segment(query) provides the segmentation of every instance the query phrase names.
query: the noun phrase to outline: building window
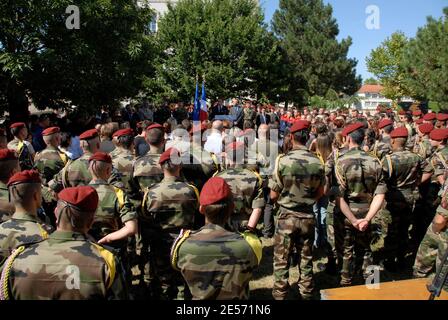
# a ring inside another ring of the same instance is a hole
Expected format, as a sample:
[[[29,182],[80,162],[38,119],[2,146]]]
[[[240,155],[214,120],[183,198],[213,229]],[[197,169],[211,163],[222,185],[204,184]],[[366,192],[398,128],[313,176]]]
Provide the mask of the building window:
[[[154,33],[157,32],[157,26],[158,28],[157,23],[158,19],[157,14],[155,14],[152,19],[150,23],[149,24],[149,28],[150,32]]]

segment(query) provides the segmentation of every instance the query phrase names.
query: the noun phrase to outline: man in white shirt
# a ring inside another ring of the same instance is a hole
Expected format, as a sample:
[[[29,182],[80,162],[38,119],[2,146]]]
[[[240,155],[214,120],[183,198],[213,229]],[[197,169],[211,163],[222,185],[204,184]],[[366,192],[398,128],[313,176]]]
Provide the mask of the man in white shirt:
[[[209,152],[211,152],[218,156],[221,154],[222,150],[222,138],[223,126],[223,122],[219,120],[217,120],[213,122],[211,132],[208,136],[206,142],[204,146],[204,149]]]

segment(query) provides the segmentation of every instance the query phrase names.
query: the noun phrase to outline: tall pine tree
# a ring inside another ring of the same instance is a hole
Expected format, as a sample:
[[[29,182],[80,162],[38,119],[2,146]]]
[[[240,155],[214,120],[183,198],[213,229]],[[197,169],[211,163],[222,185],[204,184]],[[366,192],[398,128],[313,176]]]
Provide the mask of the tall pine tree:
[[[339,30],[336,20],[332,16],[333,11],[331,5],[325,5],[322,0],[280,0],[279,9],[274,13],[272,26],[274,32],[281,41],[282,46],[286,52],[290,69],[288,83],[288,95],[290,100],[304,104],[312,95],[325,96],[330,88],[339,93],[345,93],[350,95],[356,92],[361,83],[361,78],[356,76],[356,70],[357,60],[347,58],[348,51],[352,41],[350,37],[339,42],[337,38]]]

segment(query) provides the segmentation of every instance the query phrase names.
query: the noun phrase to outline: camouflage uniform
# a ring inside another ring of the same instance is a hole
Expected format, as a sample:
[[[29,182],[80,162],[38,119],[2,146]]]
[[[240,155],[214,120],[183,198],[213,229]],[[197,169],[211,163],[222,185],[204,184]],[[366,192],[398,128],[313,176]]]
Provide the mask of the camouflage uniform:
[[[375,195],[386,193],[387,188],[383,177],[381,164],[379,160],[370,156],[359,148],[352,148],[337,160],[335,171],[339,186],[339,196],[344,198],[356,218],[360,219],[365,217],[369,209],[371,201]],[[362,232],[353,227],[350,221],[344,216],[342,212],[338,212],[335,216],[335,222],[336,246],[343,249],[343,260],[341,274],[341,285],[351,285],[355,268],[354,261],[354,254],[355,248],[360,249],[355,256],[358,258],[364,257],[363,270],[372,263],[372,252],[370,247],[372,240],[372,229],[374,225],[370,224],[367,230]]]
[[[174,244],[171,254],[172,266],[181,272],[183,277],[187,283],[194,300],[203,300],[207,299],[222,300],[249,299],[249,283],[252,278],[252,272],[260,263],[262,256],[262,244],[256,236],[248,232],[242,234],[231,232],[216,224],[208,224],[197,231],[183,231]]]
[[[262,208],[266,205],[263,196],[263,180],[259,174],[254,171],[242,168],[230,168],[215,175],[222,178],[227,182],[231,189],[234,197],[235,209],[229,220],[229,229],[235,232],[242,231],[246,229],[248,221],[253,209]]]
[[[199,193],[195,186],[185,183],[181,178],[165,177],[161,182],[148,189],[144,197],[141,218],[141,231],[142,241],[145,248],[149,246],[151,253],[150,257],[151,265],[151,270],[153,270],[156,280],[152,285],[156,295],[160,294],[162,298],[169,299],[175,298],[178,293],[182,294],[182,280],[179,274],[175,273],[171,268],[170,259],[170,251],[173,243],[180,231],[184,228],[188,229],[193,227],[195,214],[198,209]]]
[[[129,181],[132,173],[134,158],[132,151],[119,147],[115,149],[113,154],[111,153],[112,160],[114,168],[120,173],[121,177],[121,181],[125,187],[125,190],[127,190],[129,186]]]
[[[182,172],[186,180],[193,184],[200,190],[201,190],[206,181],[219,171],[220,171],[220,167],[219,160],[214,153],[209,152],[203,149],[200,145],[192,144],[190,150],[190,152],[182,156]]]
[[[391,138],[389,137],[383,137],[381,141],[375,141],[371,154],[371,156],[376,157],[381,160],[383,159],[385,155],[390,154],[391,154],[392,150],[391,143]]]
[[[391,223],[388,227],[388,231],[385,240],[385,252],[388,259],[393,260],[395,256],[399,261],[403,261],[407,252],[409,235],[408,232],[411,221],[411,217],[415,202],[415,193],[421,178],[423,167],[423,162],[420,156],[409,151],[397,150],[390,155],[386,155],[383,159],[383,173],[388,189],[386,196],[386,208],[389,212],[391,216]]]
[[[9,190],[6,184],[0,181],[0,200],[8,202],[10,202]],[[0,211],[0,223],[9,220],[11,216],[10,215],[8,212],[4,212]]]
[[[24,247],[20,247],[6,262],[2,271],[0,295],[0,299],[23,300],[84,300],[113,299],[128,299],[127,291],[121,275],[120,264],[112,253],[99,245],[90,241],[86,235],[74,232],[56,231],[47,240]],[[75,287],[77,279],[75,275],[79,275],[79,288]]]
[[[30,214],[20,213],[14,213],[10,220],[7,221],[0,224],[0,264],[11,254],[13,250],[22,245],[42,240],[47,238],[51,228],[43,223],[36,217]]]
[[[19,162],[21,170],[30,170],[33,168],[34,162],[30,151],[26,144],[25,145],[24,141],[20,141],[18,138],[14,138],[13,140],[8,143],[7,148],[16,151],[19,157]]]
[[[422,159],[426,160],[430,158],[432,156],[434,149],[431,145],[430,140],[427,138],[423,138],[419,143],[414,146],[413,152],[419,155]]]
[[[281,155],[277,158],[273,176],[268,183],[272,191],[279,193],[279,197],[277,202],[280,207],[274,239],[274,277],[273,298],[278,299],[285,299],[289,286],[288,280],[289,276],[290,258],[295,247],[300,257],[299,276],[298,284],[302,298],[311,298],[314,290],[312,252],[315,234],[315,220],[313,206],[316,200],[318,190],[325,185],[324,169],[320,160],[304,147],[297,147],[285,155]]]
[[[61,171],[64,167],[67,162],[67,156],[55,147],[51,146],[47,146],[47,148],[36,154],[35,159],[35,163],[34,165],[41,175],[41,178],[44,184],[46,184],[53,179],[53,177]]]
[[[255,110],[252,108],[244,108],[243,112],[244,116],[243,118],[244,120],[244,126],[248,128],[253,128],[256,118],[257,114]]]

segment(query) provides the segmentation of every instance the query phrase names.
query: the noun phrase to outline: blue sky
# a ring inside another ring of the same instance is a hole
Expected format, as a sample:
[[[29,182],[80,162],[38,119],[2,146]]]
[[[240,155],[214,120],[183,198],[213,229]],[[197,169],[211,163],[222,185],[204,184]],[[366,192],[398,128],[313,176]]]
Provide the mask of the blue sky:
[[[415,36],[418,28],[425,25],[427,16],[432,16],[439,19],[443,14],[443,8],[448,6],[448,0],[324,0],[324,2],[332,4],[333,10],[333,15],[337,20],[340,31],[339,39],[341,39],[351,35],[353,42],[348,55],[358,59],[357,72],[365,79],[372,76],[367,70],[365,60],[372,50],[379,46],[386,38],[396,31],[401,30],[409,37]],[[369,15],[365,13],[366,8],[371,5],[375,5],[379,8],[380,18],[380,29],[368,30],[365,24]],[[272,16],[279,4],[279,0],[260,0],[261,5],[265,10],[265,16],[266,22],[270,23]]]

